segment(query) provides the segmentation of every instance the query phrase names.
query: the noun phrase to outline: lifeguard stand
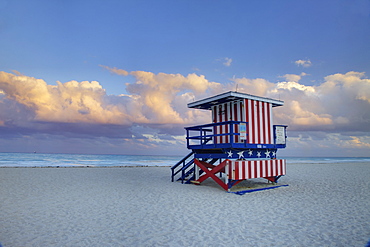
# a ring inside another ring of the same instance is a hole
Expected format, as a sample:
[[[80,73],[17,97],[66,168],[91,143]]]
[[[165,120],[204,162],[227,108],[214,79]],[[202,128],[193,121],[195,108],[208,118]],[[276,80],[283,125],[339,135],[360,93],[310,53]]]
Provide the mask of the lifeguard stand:
[[[283,101],[236,92],[228,92],[214,96],[187,104],[189,108],[212,110],[212,123],[198,126],[186,127],[187,148],[192,150],[188,155],[172,167],[172,183],[177,175],[179,180],[186,183],[200,184],[208,178],[212,178],[223,188],[228,191],[233,186],[246,179],[257,178],[264,178],[272,182],[276,183],[280,177],[286,173],[286,160],[277,158],[277,149],[286,147],[286,125],[273,125],[272,111],[273,107],[283,106]],[[221,177],[215,174],[221,173]]]

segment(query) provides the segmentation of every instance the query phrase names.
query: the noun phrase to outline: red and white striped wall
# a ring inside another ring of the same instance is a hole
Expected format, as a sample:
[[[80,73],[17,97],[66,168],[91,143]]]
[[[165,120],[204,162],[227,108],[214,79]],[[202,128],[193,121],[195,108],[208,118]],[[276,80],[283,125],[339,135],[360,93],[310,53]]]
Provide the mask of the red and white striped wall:
[[[239,100],[241,101],[232,102],[216,105],[212,107],[212,111],[213,123],[216,123],[228,121],[244,121],[243,118],[243,101]],[[232,130],[229,130],[229,125],[223,125],[215,127],[214,133],[217,134],[229,133]],[[215,140],[216,143],[229,143],[230,141],[230,136],[218,136]],[[234,133],[238,133],[239,129],[239,125],[235,124],[234,127]],[[239,136],[234,136],[234,142],[241,142]]]
[[[272,104],[270,103],[248,99],[241,100],[212,106],[212,111],[213,123],[217,123],[227,121],[241,121],[248,122],[247,129],[247,143],[252,144],[273,144],[273,132],[272,109]],[[229,125],[216,126],[214,130],[215,134],[229,133]],[[229,136],[220,136],[214,139],[216,143],[230,143]],[[238,133],[239,129],[239,125],[234,125],[234,132]],[[242,142],[238,136],[236,136],[234,142]]]
[[[285,175],[286,173],[286,159],[272,159],[270,160],[255,160],[245,161],[229,160],[225,170],[228,174],[229,179],[237,180],[241,180],[255,178],[263,178],[276,176]]]
[[[273,144],[273,135],[272,112],[272,104],[265,102],[257,101],[255,100],[245,99],[245,103],[246,107],[245,112],[246,116],[244,121],[248,121],[248,137],[249,135],[248,143],[253,144]]]

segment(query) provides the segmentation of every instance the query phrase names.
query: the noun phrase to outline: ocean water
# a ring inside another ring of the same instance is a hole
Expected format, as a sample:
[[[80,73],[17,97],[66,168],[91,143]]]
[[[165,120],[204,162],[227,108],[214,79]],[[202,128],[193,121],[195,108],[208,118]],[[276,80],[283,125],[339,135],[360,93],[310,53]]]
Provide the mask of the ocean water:
[[[349,163],[366,162],[370,163],[370,157],[278,157],[280,158],[284,158],[288,161],[287,162],[292,164],[299,163],[316,164],[335,163]]]
[[[172,166],[182,159],[183,156],[136,155],[98,155],[76,154],[50,154],[28,153],[0,153],[0,167],[80,167],[88,167],[86,166],[95,167],[129,166]],[[288,163],[292,164],[301,163],[316,164],[320,163],[325,164],[325,163],[366,162],[370,163],[370,157],[278,157],[281,158],[286,158]]]
[[[123,166],[171,166],[177,163],[183,156],[179,156],[135,155],[98,155],[76,154],[50,154],[28,153],[0,153],[0,167],[75,167],[81,166],[100,167]]]

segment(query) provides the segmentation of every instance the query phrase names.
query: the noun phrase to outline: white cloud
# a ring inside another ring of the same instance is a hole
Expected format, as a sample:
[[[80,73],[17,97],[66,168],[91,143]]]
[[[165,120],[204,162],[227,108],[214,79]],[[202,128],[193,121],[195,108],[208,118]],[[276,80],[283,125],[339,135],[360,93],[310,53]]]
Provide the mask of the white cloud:
[[[175,135],[183,135],[183,125],[204,124],[210,122],[210,111],[187,109],[187,103],[230,90],[234,91],[237,83],[238,91],[261,96],[284,100],[286,105],[274,109],[274,124],[289,124],[289,131],[298,131],[302,133],[309,131],[335,132],[340,133],[348,132],[365,133],[370,132],[370,80],[366,78],[364,73],[356,72],[349,72],[345,74],[336,74],[325,77],[322,84],[314,86],[309,86],[299,83],[300,77],[307,74],[294,75],[288,74],[284,76],[288,81],[273,83],[261,78],[254,79],[244,78],[238,78],[232,79],[232,83],[224,84],[209,81],[202,75],[190,74],[186,76],[178,74],[154,73],[142,71],[134,71],[130,72],[120,69],[103,67],[114,73],[124,76],[131,76],[135,77],[135,82],[126,84],[127,95],[107,95],[99,82],[72,81],[55,85],[49,85],[43,80],[19,74],[0,72],[0,126],[4,128],[9,125],[28,128],[27,124],[37,122],[69,123],[108,124],[122,126],[151,126],[154,130],[148,133],[146,138],[133,128],[128,130],[124,139],[130,139],[134,134],[136,142],[154,147],[155,143],[175,143],[169,137]],[[355,146],[369,144],[366,133],[363,137],[354,138],[345,141],[348,145]],[[163,142],[159,140],[168,140]]]
[[[354,72],[349,72],[345,74],[338,74],[327,76],[322,84],[315,86],[307,86],[294,82],[281,82],[266,93],[272,97],[279,97],[285,101],[285,106],[276,109],[276,114],[279,121],[284,121],[291,125],[290,128],[303,130],[318,129],[328,130],[329,129],[340,131],[349,130],[370,131],[370,80],[364,77],[364,73]]]
[[[299,75],[295,74],[286,74],[283,76],[281,76],[287,80],[287,81],[292,82],[296,82],[300,81],[303,76],[306,76],[309,75],[303,72]]]
[[[345,96],[348,100],[352,99],[368,101],[366,102],[370,103],[370,79],[365,78],[365,73],[351,71],[345,74],[340,74],[340,73],[332,75],[325,77],[325,82],[319,87],[322,94],[328,94],[332,95],[337,94],[336,98],[342,98],[342,102]]]
[[[121,111],[117,105],[110,104],[106,104],[105,99],[106,95],[105,91],[98,82],[94,81],[90,82],[85,81],[81,82],[73,81],[62,83],[58,82],[56,86],[46,84],[44,80],[21,75],[15,75],[4,72],[0,72],[0,88],[4,91],[6,99],[14,101],[22,105],[26,106],[28,111],[32,111],[35,115],[34,120],[39,121],[74,123],[82,122],[91,123],[105,123],[112,124],[125,123],[126,115],[124,111]]]
[[[306,126],[311,126],[316,125],[320,126],[327,125],[331,125],[333,122],[331,118],[332,116],[328,114],[318,114],[309,110],[305,109],[302,104],[298,101],[294,101],[296,100],[290,102],[290,106],[291,114],[295,117],[291,119],[293,125]]]
[[[233,60],[232,59],[232,58],[225,57],[224,60],[226,61],[223,63],[226,67],[230,67]]]
[[[299,60],[295,61],[295,63],[297,66],[301,66],[307,68],[305,67],[309,67],[313,65],[312,64],[310,60],[309,59],[307,60]]]
[[[276,84],[275,90],[273,90],[273,92],[277,92],[277,90],[282,89],[291,91],[295,89],[301,91],[308,93],[315,93],[316,91],[314,87],[312,86],[307,86],[300,84],[297,82],[292,81],[288,81],[286,82],[280,82]]]
[[[256,95],[259,96],[263,96],[265,95],[276,86],[275,84],[261,78],[254,79],[242,78],[234,78],[236,79],[232,79],[238,86],[238,91]],[[230,85],[225,85],[225,91],[234,91],[235,89],[235,85],[233,84],[228,84]]]
[[[128,72],[122,69],[118,69],[114,67],[115,68],[111,68],[107,66],[102,65],[98,65],[101,67],[108,70],[112,73],[124,76],[127,76],[128,74]]]
[[[368,156],[370,149],[370,136],[362,136],[348,135],[341,133],[335,133],[315,131],[305,132],[295,132],[289,131],[288,148],[283,150],[279,151],[280,155],[283,154],[287,156],[291,156],[330,157],[340,156],[345,157]]]
[[[261,78],[254,79],[242,78],[232,79],[233,83],[223,84],[208,81],[203,75],[190,74],[186,76],[178,74],[153,73],[142,71],[135,71],[129,72],[119,69],[105,68],[124,76],[130,75],[135,77],[135,82],[126,84],[127,95],[115,96],[108,96],[100,84],[95,81],[90,82],[84,81],[80,82],[74,81],[63,83],[58,82],[56,86],[47,84],[43,80],[21,75],[16,75],[4,72],[0,72],[0,83],[1,97],[15,102],[24,106],[23,110],[33,114],[24,115],[37,121],[75,123],[131,124],[135,123],[146,124],[178,124],[205,123],[209,122],[209,112],[188,109],[186,103],[226,91],[235,90],[235,84],[238,84],[238,91],[261,96],[281,99],[285,101],[285,106],[276,108],[275,113],[278,122],[289,124],[291,129],[356,129],[369,131],[370,121],[370,80],[365,78],[364,73],[352,72],[327,76],[322,84],[315,86],[307,86],[295,81],[273,83]],[[0,120],[5,124],[9,120],[4,116]],[[284,75],[287,79],[293,75]]]
[[[182,124],[197,121],[190,112],[190,109],[185,109],[188,98],[196,98],[208,95],[210,93],[220,92],[221,84],[208,81],[203,75],[190,74],[186,76],[178,74],[169,74],[161,73],[155,74],[150,72],[140,71],[134,71],[129,74],[135,77],[136,82],[126,84],[126,90],[131,94],[140,96],[136,103],[137,103],[138,109],[150,122],[161,123],[175,123]]]
[[[186,108],[186,103],[192,99],[220,92],[221,87],[219,83],[209,82],[203,75],[190,74],[186,76],[178,74],[167,74],[163,73],[155,74],[150,72],[138,71],[128,72],[124,70],[102,66],[114,73],[124,76],[131,75],[136,78],[136,82],[126,84],[126,88],[129,94],[116,96],[107,94],[100,84],[95,81],[90,82],[86,81],[79,82],[71,81],[64,83],[58,82],[56,86],[47,84],[44,80],[22,75],[16,75],[0,71],[0,96],[6,99],[24,106],[24,110],[32,114],[34,121],[69,123],[129,124],[135,123],[148,124],[178,124],[191,123],[202,120],[208,114],[200,113],[192,113],[192,110]],[[4,121],[0,115],[0,121]]]

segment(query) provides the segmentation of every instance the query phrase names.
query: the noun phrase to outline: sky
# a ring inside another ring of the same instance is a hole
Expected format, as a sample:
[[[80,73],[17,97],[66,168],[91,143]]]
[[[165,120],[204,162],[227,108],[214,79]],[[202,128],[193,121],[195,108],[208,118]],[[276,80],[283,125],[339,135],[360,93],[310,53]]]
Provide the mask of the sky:
[[[182,155],[187,153],[184,127],[211,123],[210,111],[187,109],[188,103],[228,91],[236,91],[285,101],[284,106],[274,108],[274,124],[288,124],[287,149],[279,150],[278,155],[289,156],[370,156],[370,0],[306,0],[256,1],[192,0],[120,1],[76,0],[56,1],[0,0],[0,152],[80,153],[93,154],[141,154]]]

